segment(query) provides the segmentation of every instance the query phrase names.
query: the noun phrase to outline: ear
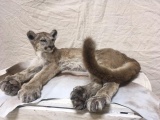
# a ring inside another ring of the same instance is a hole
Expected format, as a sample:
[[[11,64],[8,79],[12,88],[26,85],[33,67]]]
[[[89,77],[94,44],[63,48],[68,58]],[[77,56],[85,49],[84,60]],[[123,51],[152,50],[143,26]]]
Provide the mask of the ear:
[[[52,30],[53,31],[49,34],[53,35],[51,36],[56,39],[57,35],[57,30]]]
[[[28,30],[27,35],[29,39],[30,40],[31,40],[35,39],[36,35],[33,31],[29,31]]]

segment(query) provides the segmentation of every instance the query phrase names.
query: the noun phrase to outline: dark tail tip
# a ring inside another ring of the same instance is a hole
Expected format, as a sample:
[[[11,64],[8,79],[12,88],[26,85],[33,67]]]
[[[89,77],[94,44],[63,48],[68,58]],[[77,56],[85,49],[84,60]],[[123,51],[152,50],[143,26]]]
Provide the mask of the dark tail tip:
[[[88,37],[84,40],[83,49],[88,49],[95,50],[96,45],[94,41],[93,41],[91,37]]]

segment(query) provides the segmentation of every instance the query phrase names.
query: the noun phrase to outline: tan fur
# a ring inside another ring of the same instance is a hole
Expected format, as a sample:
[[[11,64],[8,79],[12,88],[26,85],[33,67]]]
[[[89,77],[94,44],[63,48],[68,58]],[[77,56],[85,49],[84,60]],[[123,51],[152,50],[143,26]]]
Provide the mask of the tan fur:
[[[31,102],[35,100],[40,97],[42,88],[51,78],[55,76],[60,72],[65,70],[72,71],[83,71],[81,72],[89,71],[90,77],[93,81],[89,84],[85,86],[79,86],[74,89],[71,94],[71,99],[75,108],[78,109],[84,109],[87,105],[88,111],[95,112],[103,109],[106,104],[108,104],[113,96],[117,91],[120,83],[130,80],[136,76],[140,70],[140,66],[138,62],[117,51],[110,49],[95,50],[95,44],[91,38],[87,38],[84,43],[83,49],[77,48],[67,48],[57,49],[54,44],[58,32],[54,29],[51,33],[47,33],[43,32],[37,34],[32,31],[28,31],[27,35],[36,53],[36,57],[31,65],[26,69],[21,72],[15,74],[10,76],[7,76],[4,81],[1,82],[0,87],[6,94],[11,95],[15,95],[18,93],[19,98],[24,102]],[[81,56],[83,52],[83,57]]]
[[[105,82],[113,82],[122,83],[130,80],[136,77],[140,70],[140,66],[138,62],[135,60],[130,58],[123,54],[118,51],[111,49],[104,49],[95,51],[95,45],[94,41],[90,38],[88,38],[84,41],[83,48],[83,61],[86,68],[89,72],[91,74],[100,79],[100,81]],[[100,62],[100,63],[97,62],[101,61]],[[96,59],[97,57],[97,61]]]
[[[108,104],[110,104],[112,98],[118,90],[119,86],[119,84],[130,81],[131,80],[137,76],[141,68],[140,69],[140,64],[135,60],[126,56],[125,54],[121,53],[118,51],[108,48],[99,50],[95,50],[96,45],[95,45],[94,41],[90,38],[86,38],[84,42],[82,51],[83,61],[85,67],[88,71],[90,75],[92,81],[98,84],[89,84],[89,86],[79,86],[74,89],[71,94],[71,99],[76,109],[83,109],[86,107],[91,112],[95,112],[102,111],[104,107]],[[98,87],[102,84],[103,87],[100,88]],[[96,95],[95,91],[97,91]]]
[[[87,104],[87,109],[92,112],[102,111],[106,104],[110,104],[111,102],[112,97],[113,97],[118,90],[119,86],[119,84],[112,82],[108,82],[110,83],[105,83],[101,89],[96,93],[96,95],[88,99]]]

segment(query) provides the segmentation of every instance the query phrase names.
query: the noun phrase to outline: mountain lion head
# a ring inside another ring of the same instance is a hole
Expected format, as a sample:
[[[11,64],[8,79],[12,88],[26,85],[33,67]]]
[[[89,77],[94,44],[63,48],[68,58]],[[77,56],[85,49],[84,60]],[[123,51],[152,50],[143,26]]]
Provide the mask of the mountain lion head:
[[[38,33],[34,33],[33,31],[28,31],[27,34],[28,38],[30,41],[36,52],[37,51],[48,52],[50,53],[54,51],[55,47],[55,45],[54,45],[57,35],[57,30],[52,30],[51,33],[42,32]]]

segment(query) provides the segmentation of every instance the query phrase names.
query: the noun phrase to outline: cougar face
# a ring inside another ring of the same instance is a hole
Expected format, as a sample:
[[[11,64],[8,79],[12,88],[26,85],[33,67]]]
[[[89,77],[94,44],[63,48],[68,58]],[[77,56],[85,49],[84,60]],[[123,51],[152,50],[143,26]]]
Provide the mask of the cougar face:
[[[50,53],[54,51],[55,47],[55,45],[54,45],[57,35],[57,30],[52,30],[52,32],[50,33],[43,32],[37,33],[32,32],[34,31],[28,31],[27,34],[28,38],[30,41],[36,52],[37,51],[48,52]]]

